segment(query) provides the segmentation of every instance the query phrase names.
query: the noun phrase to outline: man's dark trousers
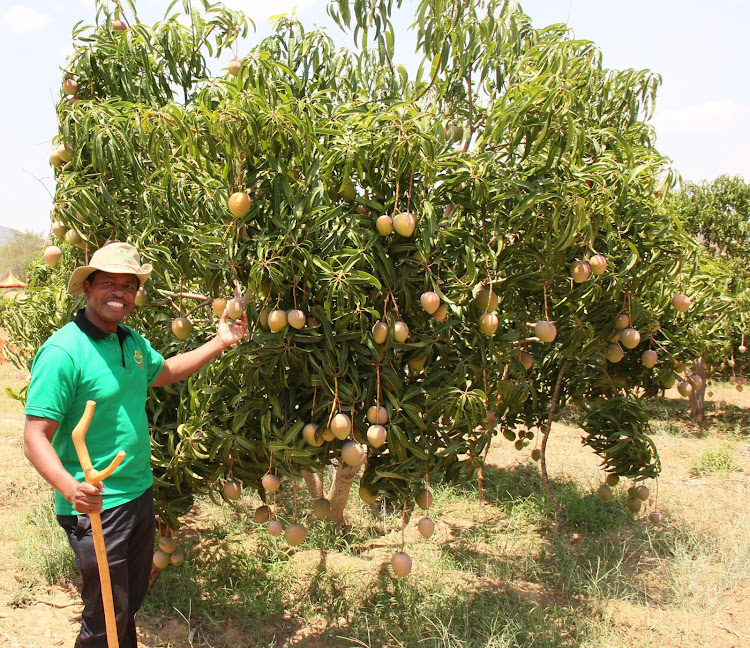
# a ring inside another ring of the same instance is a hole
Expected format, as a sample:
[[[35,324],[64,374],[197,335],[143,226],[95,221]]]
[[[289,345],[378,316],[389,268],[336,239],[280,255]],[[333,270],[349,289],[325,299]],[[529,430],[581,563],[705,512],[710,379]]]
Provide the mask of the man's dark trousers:
[[[144,494],[128,503],[103,511],[101,515],[104,538],[107,552],[120,648],[138,648],[134,616],[142,604],[147,592],[153,556],[155,525],[153,494],[151,487]],[[89,517],[85,515],[57,515],[58,521],[65,531],[75,554],[75,562],[82,574],[82,589],[81,594],[84,605],[81,630],[75,644],[75,648],[107,648],[105,617],[98,569]]]

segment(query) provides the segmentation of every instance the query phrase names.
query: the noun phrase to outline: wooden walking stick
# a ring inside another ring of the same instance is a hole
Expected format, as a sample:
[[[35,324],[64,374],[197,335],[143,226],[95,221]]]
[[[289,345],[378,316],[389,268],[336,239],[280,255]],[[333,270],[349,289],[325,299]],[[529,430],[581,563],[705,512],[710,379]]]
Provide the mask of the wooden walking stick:
[[[119,648],[119,644],[112,593],[109,567],[103,533],[100,513],[89,513],[100,579],[105,618],[108,648]],[[72,438],[79,461],[83,469],[86,482],[96,486],[114,472],[125,456],[125,451],[120,451],[107,468],[101,471],[94,470],[85,442],[85,436],[92,419],[96,405],[95,401],[87,401],[84,412],[80,420],[72,432]]]

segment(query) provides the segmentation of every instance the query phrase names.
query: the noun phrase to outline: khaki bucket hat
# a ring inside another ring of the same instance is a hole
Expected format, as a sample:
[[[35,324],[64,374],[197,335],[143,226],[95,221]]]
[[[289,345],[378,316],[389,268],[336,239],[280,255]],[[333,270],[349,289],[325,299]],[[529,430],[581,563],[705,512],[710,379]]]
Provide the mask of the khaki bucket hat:
[[[71,276],[67,290],[71,294],[82,294],[84,280],[92,273],[97,270],[119,274],[134,274],[138,279],[141,286],[152,272],[152,265],[148,263],[141,265],[138,251],[131,245],[120,242],[113,242],[102,247],[92,255],[89,265],[76,268]]]

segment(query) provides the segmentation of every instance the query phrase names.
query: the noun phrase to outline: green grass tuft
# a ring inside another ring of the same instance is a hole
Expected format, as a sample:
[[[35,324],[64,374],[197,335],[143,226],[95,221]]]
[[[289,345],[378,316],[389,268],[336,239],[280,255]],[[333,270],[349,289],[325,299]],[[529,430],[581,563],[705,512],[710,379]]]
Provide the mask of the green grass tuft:
[[[32,580],[37,579],[41,582],[52,584],[63,584],[71,581],[77,573],[74,560],[74,556],[64,532],[57,522],[51,496],[45,495],[36,499],[26,511],[23,532],[18,539],[15,548],[17,560],[27,574],[33,575]]]
[[[725,476],[733,472],[737,472],[742,471],[742,464],[737,460],[731,447],[725,445],[718,448],[708,448],[704,450],[696,461],[691,465],[691,474],[695,477],[699,477],[709,475],[721,475]]]

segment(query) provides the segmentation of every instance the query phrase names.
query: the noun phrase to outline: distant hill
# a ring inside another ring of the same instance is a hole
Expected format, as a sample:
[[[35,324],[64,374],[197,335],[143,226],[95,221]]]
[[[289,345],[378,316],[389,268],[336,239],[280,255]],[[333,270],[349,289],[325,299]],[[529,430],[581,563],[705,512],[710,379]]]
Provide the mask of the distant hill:
[[[0,244],[4,243],[11,238],[18,232],[10,228],[4,226],[0,226]]]

